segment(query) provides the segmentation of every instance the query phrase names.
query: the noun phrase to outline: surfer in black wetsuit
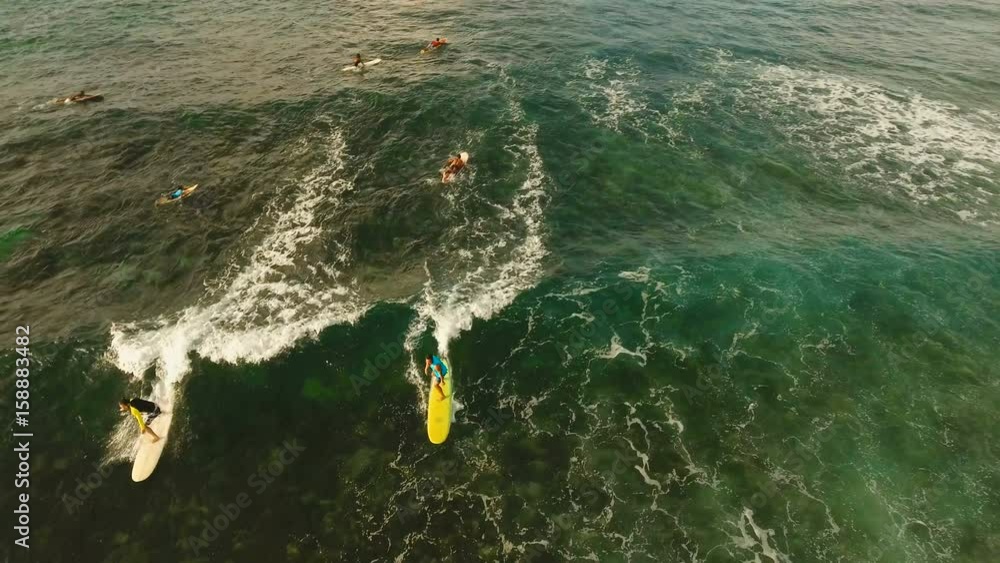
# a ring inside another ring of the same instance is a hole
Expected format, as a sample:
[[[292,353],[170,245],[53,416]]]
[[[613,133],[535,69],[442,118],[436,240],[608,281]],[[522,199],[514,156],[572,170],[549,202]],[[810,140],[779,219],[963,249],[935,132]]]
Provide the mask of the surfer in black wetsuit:
[[[138,422],[141,434],[148,433],[152,438],[152,442],[157,442],[160,438],[148,425],[155,417],[161,413],[160,408],[153,402],[135,398],[130,399],[122,398],[119,404],[119,411],[123,413],[130,413]]]

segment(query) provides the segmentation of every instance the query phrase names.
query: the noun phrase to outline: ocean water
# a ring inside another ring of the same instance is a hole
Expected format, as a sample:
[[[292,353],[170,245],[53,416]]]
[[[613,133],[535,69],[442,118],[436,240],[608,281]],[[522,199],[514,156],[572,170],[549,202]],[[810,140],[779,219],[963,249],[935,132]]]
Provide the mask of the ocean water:
[[[13,545],[17,488],[3,487],[3,561],[164,562],[335,562],[994,561],[1000,559],[1000,77],[1000,5],[995,2],[705,1],[421,3],[8,0],[0,6],[0,310],[10,346],[1,351],[3,404],[13,411],[16,325],[31,326],[31,550]],[[129,479],[136,429],[115,408],[122,395],[150,397],[174,412],[170,438],[154,475],[139,485]],[[426,440],[424,354],[445,354],[454,370],[457,409],[448,442],[435,447]],[[440,184],[439,167],[458,150],[471,153],[470,167],[451,185]],[[17,473],[13,420],[1,441],[3,479]],[[202,185],[190,199],[155,208],[157,196],[180,183]],[[81,89],[105,95],[105,101],[78,107],[47,103]],[[340,72],[356,52],[384,62],[362,73]],[[419,49],[439,35],[451,44],[426,56]]]

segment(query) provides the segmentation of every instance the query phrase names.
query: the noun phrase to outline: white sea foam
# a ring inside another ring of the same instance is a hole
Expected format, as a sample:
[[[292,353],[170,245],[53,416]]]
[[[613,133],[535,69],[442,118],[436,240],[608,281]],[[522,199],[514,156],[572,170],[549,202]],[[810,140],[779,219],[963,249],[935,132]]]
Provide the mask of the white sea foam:
[[[895,186],[915,200],[922,202],[950,198],[971,202],[976,191],[968,183],[992,185],[1000,175],[1000,121],[987,113],[966,111],[952,104],[928,99],[917,93],[892,91],[880,85],[823,72],[794,69],[786,66],[759,65],[747,92],[755,101],[754,106],[773,118],[793,139],[834,160],[855,177],[869,178],[878,184]]]
[[[585,82],[586,92],[583,105],[595,123],[621,133],[623,128],[638,125],[648,112],[648,102],[639,90],[640,69],[629,59],[618,62],[612,62],[606,59],[589,58],[584,61],[581,72]]]
[[[354,185],[345,175],[346,142],[338,130],[323,140],[324,152],[321,163],[302,179],[290,187],[295,192],[274,205],[264,219],[256,223],[248,235],[267,223],[267,234],[249,253],[245,263],[238,263],[197,304],[148,322],[116,323],[112,326],[110,358],[123,370],[139,376],[154,366],[159,379],[152,396],[153,400],[168,406],[173,403],[173,388],[190,370],[190,352],[220,362],[258,362],[272,357],[302,338],[314,335],[331,324],[356,321],[365,309],[350,283],[342,281],[342,276],[333,266],[307,264],[302,255],[305,249],[316,242],[322,231],[317,218],[317,209],[320,204],[337,206]],[[341,262],[347,257],[341,248]]]
[[[620,336],[614,334],[608,348],[598,351],[595,356],[604,359],[612,359],[616,358],[620,355],[624,355],[631,356],[636,358],[640,366],[645,366],[647,359],[646,349],[643,347],[639,347],[634,350],[630,350],[622,345]]]
[[[645,266],[636,269],[635,271],[623,271],[619,272],[618,277],[637,283],[648,283],[650,278],[650,268]]]
[[[776,563],[790,562],[790,558],[770,544],[775,533],[774,530],[761,528],[754,520],[751,508],[744,508],[737,521],[730,524],[739,530],[739,536],[730,535],[734,546],[752,553],[755,561],[762,561],[761,556],[765,557]]]
[[[963,205],[956,210],[962,220],[984,224],[997,221],[998,180],[1000,176],[1000,115],[992,111],[975,111],[909,91],[897,91],[872,82],[825,72],[737,59],[728,51],[717,49],[706,54],[706,79],[682,87],[672,95],[669,107],[656,107],[645,93],[642,72],[631,60],[584,59],[578,76],[583,88],[581,104],[596,124],[618,132],[631,131],[675,145],[685,138],[682,117],[704,115],[713,104],[725,104],[726,111],[762,116],[795,143],[800,144],[850,178],[875,189],[889,189],[919,203],[944,200]]]

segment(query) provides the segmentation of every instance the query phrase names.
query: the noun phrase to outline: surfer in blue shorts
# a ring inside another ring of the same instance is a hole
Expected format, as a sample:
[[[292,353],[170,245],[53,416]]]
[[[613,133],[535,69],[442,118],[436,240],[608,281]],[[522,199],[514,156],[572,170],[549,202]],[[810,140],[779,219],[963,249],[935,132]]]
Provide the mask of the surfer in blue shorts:
[[[183,195],[184,191],[184,186],[182,185],[175,190],[169,193],[167,197],[171,200],[178,199]]]
[[[444,379],[448,372],[447,366],[444,363],[437,355],[427,355],[425,363],[425,375],[428,375],[428,371],[432,371],[435,382],[435,387],[440,395],[440,400],[444,400],[447,396],[444,391],[443,385]]]

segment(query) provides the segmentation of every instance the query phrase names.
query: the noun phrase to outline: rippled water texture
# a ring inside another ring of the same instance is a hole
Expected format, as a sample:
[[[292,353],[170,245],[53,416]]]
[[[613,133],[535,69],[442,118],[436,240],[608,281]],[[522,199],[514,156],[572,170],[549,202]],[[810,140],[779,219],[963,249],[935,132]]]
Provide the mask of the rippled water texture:
[[[32,552],[46,561],[707,561],[991,561],[1000,553],[998,249],[1000,154],[1000,6],[989,2],[682,2],[426,3],[9,1],[0,8],[0,163],[0,309],[7,326],[32,325]],[[150,397],[175,413],[165,454],[151,479],[139,485],[128,478],[136,428],[115,413],[121,395]],[[437,351],[453,365],[457,408],[448,442],[434,447],[426,440],[424,356]],[[460,150],[471,153],[469,165],[451,185],[440,183],[441,165]],[[153,205],[172,186],[197,183],[197,193],[177,205]],[[50,103],[82,89],[106,98],[86,106]],[[384,62],[361,72],[341,72],[357,52]],[[450,44],[428,55],[419,52],[435,36]],[[24,551],[5,541],[4,557],[27,561]],[[234,515],[229,507],[242,493],[250,501]]]

